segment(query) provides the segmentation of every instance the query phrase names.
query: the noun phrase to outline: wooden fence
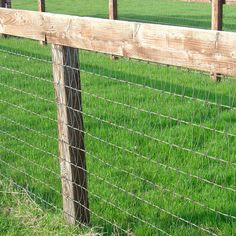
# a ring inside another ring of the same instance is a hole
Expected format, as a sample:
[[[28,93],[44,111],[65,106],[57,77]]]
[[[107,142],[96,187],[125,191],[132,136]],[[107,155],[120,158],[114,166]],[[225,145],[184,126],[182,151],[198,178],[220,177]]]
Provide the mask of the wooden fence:
[[[211,29],[214,30],[222,30],[223,28],[223,5],[225,4],[230,5],[234,5],[236,4],[236,0],[181,0],[179,1],[186,2],[211,3],[212,7],[211,6],[212,10]],[[218,81],[220,80],[220,75],[219,75],[216,73],[212,73],[211,76],[213,80]]]
[[[61,172],[63,191],[63,199],[65,216],[69,224],[73,224],[77,221],[84,223],[89,223],[89,207],[87,189],[86,172],[86,165],[84,152],[83,133],[83,122],[82,113],[78,113],[76,117],[70,115],[71,109],[82,110],[81,99],[81,95],[74,94],[72,89],[69,93],[66,87],[68,85],[74,87],[76,91],[81,91],[80,82],[79,67],[77,58],[78,48],[98,52],[124,57],[137,59],[193,69],[210,72],[214,72],[230,76],[236,76],[236,33],[215,31],[163,25],[120,21],[63,15],[20,10],[16,10],[0,8],[0,23],[1,21],[0,33],[41,41],[47,40],[52,46],[53,72],[56,95],[59,104],[65,104],[67,100],[67,107],[58,106],[59,151],[60,149]],[[78,147],[76,155],[71,147]],[[77,68],[76,73],[70,68]],[[72,130],[70,126],[78,128]],[[76,83],[72,82],[72,77],[77,79],[73,79]]]

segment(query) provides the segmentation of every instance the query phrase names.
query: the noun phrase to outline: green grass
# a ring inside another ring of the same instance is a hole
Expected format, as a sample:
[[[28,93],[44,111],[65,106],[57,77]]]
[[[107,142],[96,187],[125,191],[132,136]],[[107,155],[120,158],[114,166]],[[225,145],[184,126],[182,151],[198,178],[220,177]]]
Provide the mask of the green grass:
[[[41,47],[38,42],[13,38],[0,40],[0,58],[1,62],[0,79],[0,187],[0,235],[77,235],[95,231],[108,235],[125,235],[115,224],[134,235],[163,235],[157,228],[161,229],[172,235],[206,235],[202,230],[180,220],[184,219],[219,235],[236,235],[235,221],[189,201],[185,198],[191,198],[196,202],[200,202],[209,208],[236,216],[235,195],[230,189],[220,188],[203,181],[208,180],[229,188],[235,188],[236,178],[235,168],[236,156],[235,152],[236,120],[236,81],[225,77],[220,84],[212,82],[207,75],[177,68],[156,65],[132,60],[120,59],[115,61],[104,55],[80,51],[81,72],[84,118],[86,134],[85,139],[87,154],[90,208],[92,212],[91,229],[87,230],[75,227],[67,227],[62,218],[62,212],[51,206],[61,209],[62,204],[58,156],[56,109],[50,62],[48,63],[13,54],[14,52],[50,61],[50,46]],[[209,6],[200,4],[174,3],[173,7],[168,9],[164,3],[157,5],[153,0],[149,4],[135,6],[135,1],[120,1],[121,17],[130,17],[134,19],[161,21],[168,23],[209,28]],[[91,5],[91,1],[68,4],[51,0],[48,4],[48,11],[73,14],[106,17],[106,0]],[[21,8],[34,9],[32,1],[25,1]],[[233,29],[232,19],[226,17],[227,29]],[[226,16],[233,16],[231,8],[227,7]],[[15,6],[20,8],[20,1],[14,1]],[[212,130],[224,130],[226,133],[217,133]],[[210,103],[222,104],[226,107],[215,106]],[[227,163],[211,159],[209,157],[227,161]],[[199,17],[199,9],[205,17]],[[26,73],[32,76],[16,72],[16,70]],[[186,97],[195,97],[193,101]],[[31,193],[26,193],[22,188],[26,189]],[[235,107],[230,110],[226,106]],[[170,192],[159,189],[169,189]],[[13,71],[5,69],[10,67]],[[179,147],[168,145],[175,144]],[[184,96],[172,96],[178,94]],[[198,176],[201,180],[192,176]],[[23,188],[17,187],[15,183]]]

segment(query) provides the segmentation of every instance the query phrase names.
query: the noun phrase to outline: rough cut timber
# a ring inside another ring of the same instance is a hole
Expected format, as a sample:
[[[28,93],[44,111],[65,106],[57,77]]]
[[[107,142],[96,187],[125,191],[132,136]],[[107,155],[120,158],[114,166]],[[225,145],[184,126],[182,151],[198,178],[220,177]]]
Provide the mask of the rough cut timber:
[[[56,45],[52,45],[53,74],[56,98],[57,102],[58,120],[59,149],[60,155],[61,176],[63,199],[63,209],[66,220],[68,224],[74,224],[77,222],[88,224],[90,220],[87,185],[87,178],[85,154],[85,150],[83,126],[81,91],[80,75],[78,61],[78,49]]]
[[[38,40],[43,40],[46,38],[48,43],[57,44],[115,55],[144,60],[165,64],[190,68],[204,71],[213,72],[230,76],[236,76],[236,33],[189,28],[163,25],[120,21],[113,21],[105,19],[101,19],[53,14],[19,10],[2,9],[0,11],[0,33]]]

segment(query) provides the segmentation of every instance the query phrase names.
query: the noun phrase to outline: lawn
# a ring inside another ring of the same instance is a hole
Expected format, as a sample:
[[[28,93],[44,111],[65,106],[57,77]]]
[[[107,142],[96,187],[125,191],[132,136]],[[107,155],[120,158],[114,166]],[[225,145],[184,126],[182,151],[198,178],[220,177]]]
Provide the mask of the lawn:
[[[63,222],[61,188],[59,170],[56,113],[56,105],[52,79],[50,46],[42,46],[37,42],[15,38],[0,39],[0,207],[0,235],[78,235],[96,232],[106,235],[181,235],[236,235],[236,217],[235,194],[236,174],[235,170],[236,162],[235,144],[236,136],[236,80],[224,77],[221,83],[216,83],[210,80],[209,75],[188,70],[125,59],[113,60],[108,56],[80,50],[83,109],[88,176],[88,184],[91,215],[91,225],[87,227],[69,227]],[[121,19],[143,20],[205,28],[210,27],[210,7],[206,4],[194,4],[174,2],[170,5],[167,1],[147,1],[130,1],[122,0],[119,6]],[[50,0],[47,5],[48,11],[52,12],[101,17],[107,17],[107,2],[101,0],[95,1],[76,1],[72,2]],[[225,13],[225,30],[232,30],[236,28],[232,22],[235,13],[235,7],[227,5]],[[36,4],[29,1],[14,0],[13,7],[25,9],[36,9]]]

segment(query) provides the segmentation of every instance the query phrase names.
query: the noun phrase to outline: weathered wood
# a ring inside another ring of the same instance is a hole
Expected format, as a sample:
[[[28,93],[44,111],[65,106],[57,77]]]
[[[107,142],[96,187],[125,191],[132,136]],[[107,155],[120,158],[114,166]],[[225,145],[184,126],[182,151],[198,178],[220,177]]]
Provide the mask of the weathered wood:
[[[117,0],[109,0],[109,19],[113,20],[117,20],[118,18],[118,9]]]
[[[181,27],[121,21],[115,21],[86,17],[68,16],[64,15],[18,10],[2,9],[0,11],[0,33],[2,33],[38,40],[44,40],[46,36],[48,43],[58,44],[78,48],[120,56],[150,61],[165,64],[190,68],[209,72],[213,72],[230,76],[236,76],[236,33]]]
[[[87,187],[86,168],[85,151],[83,127],[82,107],[81,96],[81,86],[78,62],[78,49],[62,46],[52,45],[53,74],[54,80],[56,97],[57,101],[58,119],[59,146],[60,158],[61,175],[63,198],[63,209],[65,213],[65,217],[68,224],[74,224],[78,222],[85,224],[89,223],[90,218],[89,215],[89,208]]]
[[[45,0],[38,0],[38,11],[41,12],[45,12],[46,11]],[[47,44],[46,38],[45,40],[41,41],[40,42],[41,45],[43,45]]]
[[[221,31],[223,26],[223,0],[212,0],[212,24],[211,26],[212,30],[216,30]],[[221,79],[221,75],[214,72],[212,72],[211,75],[212,80],[216,81],[220,81]]]

